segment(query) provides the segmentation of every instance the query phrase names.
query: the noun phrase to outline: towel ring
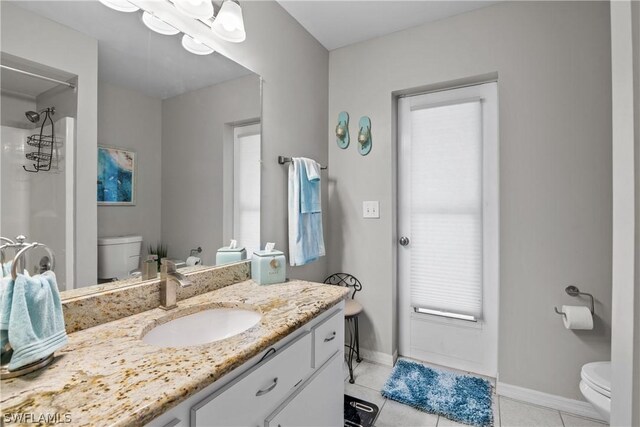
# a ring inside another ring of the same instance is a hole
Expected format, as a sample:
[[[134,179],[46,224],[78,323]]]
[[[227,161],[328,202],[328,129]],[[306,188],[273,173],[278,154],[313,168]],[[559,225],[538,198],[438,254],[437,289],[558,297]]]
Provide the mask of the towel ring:
[[[6,243],[8,244],[1,245],[0,248],[0,262],[4,264],[5,260],[5,249],[11,247],[15,246],[14,245],[13,243]]]
[[[5,249],[11,248],[15,251],[14,255],[22,248],[31,244],[29,243],[25,243],[26,237],[23,235],[18,235],[15,240],[15,241],[5,237],[0,236],[0,241],[7,242],[0,247],[0,260],[3,264],[5,261]]]
[[[35,242],[24,247],[16,254],[13,260],[11,271],[11,276],[14,281],[17,277],[17,271],[18,261],[25,253],[31,249],[35,248],[40,247],[44,248],[47,252],[49,256],[51,267],[50,265],[50,270],[55,270],[55,257],[52,251],[49,247],[45,245],[40,243]]]

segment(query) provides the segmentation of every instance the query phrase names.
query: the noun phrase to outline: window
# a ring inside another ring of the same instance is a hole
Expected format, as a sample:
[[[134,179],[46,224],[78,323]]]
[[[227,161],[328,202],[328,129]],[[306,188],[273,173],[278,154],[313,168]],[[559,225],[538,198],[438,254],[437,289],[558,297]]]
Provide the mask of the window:
[[[261,157],[261,147],[260,124],[234,127],[234,166],[233,189],[233,238],[246,248],[248,259],[252,256],[253,252],[260,249],[260,207],[261,169],[260,165]]]
[[[411,296],[413,307],[434,311],[453,313],[480,318],[482,307],[482,113],[480,99],[460,103],[420,107],[412,109],[412,158],[421,160],[412,162],[411,170],[412,194],[411,227],[413,235],[420,234],[424,237],[414,241],[411,254],[412,276]]]

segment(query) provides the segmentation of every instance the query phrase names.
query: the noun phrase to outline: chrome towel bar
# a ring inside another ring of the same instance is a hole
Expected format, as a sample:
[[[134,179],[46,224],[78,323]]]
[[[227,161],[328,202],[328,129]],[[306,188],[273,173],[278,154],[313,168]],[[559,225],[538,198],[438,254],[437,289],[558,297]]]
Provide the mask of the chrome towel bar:
[[[282,165],[283,165],[292,161],[292,159],[293,158],[280,155],[279,157],[278,155],[278,163]],[[320,165],[321,169],[323,170],[327,170],[328,168],[328,166],[324,166]]]

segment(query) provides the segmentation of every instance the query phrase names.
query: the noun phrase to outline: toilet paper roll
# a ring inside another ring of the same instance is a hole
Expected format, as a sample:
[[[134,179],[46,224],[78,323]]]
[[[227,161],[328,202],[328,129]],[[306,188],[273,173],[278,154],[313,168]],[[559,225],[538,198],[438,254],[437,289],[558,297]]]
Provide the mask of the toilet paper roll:
[[[189,266],[201,265],[201,258],[193,256],[189,256],[186,261],[186,265]]]
[[[584,306],[574,306],[562,305],[562,311],[567,315],[563,317],[564,326],[568,329],[581,330],[589,330],[593,329],[593,317],[588,307]]]

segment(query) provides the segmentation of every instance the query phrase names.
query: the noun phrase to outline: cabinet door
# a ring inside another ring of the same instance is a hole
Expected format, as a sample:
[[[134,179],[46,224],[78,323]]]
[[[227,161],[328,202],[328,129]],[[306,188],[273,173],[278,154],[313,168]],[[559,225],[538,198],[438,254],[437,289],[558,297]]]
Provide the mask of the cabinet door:
[[[341,349],[344,344],[344,314],[343,310],[337,310],[333,315],[320,324],[313,328],[314,342],[314,368],[320,367],[337,351]]]
[[[265,427],[296,427],[317,426],[328,427],[333,426],[338,427],[344,425],[343,409],[344,405],[344,381],[342,367],[342,352],[338,352],[320,369],[316,372],[294,396],[274,412],[265,422]]]

